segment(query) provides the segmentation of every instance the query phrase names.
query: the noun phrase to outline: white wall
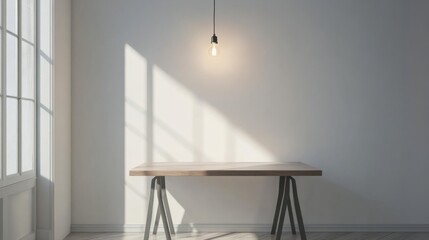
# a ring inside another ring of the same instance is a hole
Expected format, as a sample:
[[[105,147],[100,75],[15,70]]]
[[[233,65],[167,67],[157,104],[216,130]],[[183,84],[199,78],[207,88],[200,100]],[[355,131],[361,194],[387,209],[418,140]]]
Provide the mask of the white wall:
[[[55,7],[55,29],[54,44],[55,48],[54,67],[55,78],[54,91],[55,96],[54,111],[55,134],[54,155],[54,210],[54,239],[62,240],[70,233],[71,215],[71,48],[71,0],[56,0],[54,5]]]
[[[276,0],[262,1],[252,0],[218,1],[217,32],[222,54],[216,59],[209,57],[207,52],[211,35],[212,2],[192,0],[173,1],[116,0],[74,0],[72,4],[72,224],[82,229],[87,224],[100,224],[107,227],[125,224],[144,224],[149,178],[128,178],[127,173],[130,168],[143,161],[302,161],[323,169],[324,177],[298,178],[304,218],[306,224],[429,224],[428,192],[426,171],[429,167],[429,111],[426,104],[429,100],[428,70],[429,2],[414,0],[347,1],[339,0]],[[269,224],[272,220],[276,194],[277,178],[225,178],[167,178],[175,224]]]

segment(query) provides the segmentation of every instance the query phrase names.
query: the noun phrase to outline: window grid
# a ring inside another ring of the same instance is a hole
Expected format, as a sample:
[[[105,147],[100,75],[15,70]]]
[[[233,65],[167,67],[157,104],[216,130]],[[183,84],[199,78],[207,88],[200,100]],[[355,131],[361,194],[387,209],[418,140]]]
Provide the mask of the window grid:
[[[26,5],[29,14],[31,18],[27,18],[28,22],[27,30],[32,33],[28,40],[23,37],[23,2],[27,0],[17,0],[17,12],[16,33],[9,30],[7,23],[7,2],[12,2],[9,0],[1,0],[0,9],[0,34],[0,56],[1,54],[0,75],[1,80],[0,89],[0,113],[1,117],[0,130],[1,137],[0,152],[0,187],[1,187],[31,178],[35,176],[37,136],[37,103],[36,99],[37,79],[37,66],[38,66],[36,49],[37,33],[37,0],[32,0],[26,3],[31,5]],[[18,109],[17,121],[18,139],[17,143],[18,169],[16,174],[7,175],[7,147],[6,136],[8,124],[7,123],[7,99],[17,101]],[[7,63],[6,59],[7,55],[7,34],[17,38],[17,57],[16,61],[17,67],[17,95],[15,96],[8,94],[7,89]],[[31,166],[30,170],[23,172],[23,161],[22,156],[23,144],[23,121],[22,116],[26,114],[23,111],[23,102],[31,104],[30,112],[33,118],[25,124],[30,124],[32,131],[29,135],[33,137],[30,145],[32,150],[31,157]],[[23,97],[23,62],[24,58],[27,62],[27,66],[33,67],[30,72],[32,74],[27,76],[32,84],[32,90],[30,97]],[[31,53],[28,55],[23,55],[23,44],[29,44]]]

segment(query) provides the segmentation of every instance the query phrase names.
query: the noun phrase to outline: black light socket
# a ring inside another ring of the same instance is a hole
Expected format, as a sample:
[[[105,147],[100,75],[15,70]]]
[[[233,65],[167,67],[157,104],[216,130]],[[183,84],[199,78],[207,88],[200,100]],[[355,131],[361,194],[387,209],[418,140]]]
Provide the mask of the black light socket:
[[[211,43],[219,44],[218,43],[218,39],[216,35],[214,34],[211,38]]]

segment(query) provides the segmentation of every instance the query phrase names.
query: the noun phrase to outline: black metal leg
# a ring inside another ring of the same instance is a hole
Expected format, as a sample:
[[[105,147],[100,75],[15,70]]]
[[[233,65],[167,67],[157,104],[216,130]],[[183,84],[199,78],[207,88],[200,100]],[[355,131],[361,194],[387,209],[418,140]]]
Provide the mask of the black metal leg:
[[[153,234],[157,234],[158,224],[159,226],[160,214],[160,210],[159,206],[158,206],[156,214],[155,222],[154,225]]]
[[[171,240],[171,236],[169,228],[169,226],[166,214],[165,207],[163,200],[162,193],[162,185],[161,181],[158,181],[157,184],[157,194],[159,205],[159,207],[162,219],[166,237],[167,240]]]
[[[301,240],[307,240],[305,231],[304,224],[300,207],[297,190],[296,182],[294,178],[290,177],[288,178],[290,178],[292,182],[293,194],[295,209],[297,217],[298,224],[301,238]]]
[[[148,240],[149,238],[150,229],[152,216],[153,207],[154,197],[155,186],[157,179],[157,177],[154,177],[151,182],[151,186],[149,199],[149,203],[147,217],[145,229],[144,240]]]
[[[286,176],[280,176],[279,181],[279,188],[277,201],[275,213],[271,231],[271,233],[273,236],[276,232],[276,230],[278,222],[279,215],[282,204],[284,192],[284,188]]]
[[[169,206],[166,191],[166,184],[165,177],[161,177],[161,191],[163,199],[164,205],[165,210],[166,214],[170,229],[171,234],[175,234],[174,226],[172,220]]]
[[[292,234],[294,234],[295,236],[296,232],[294,220],[292,207],[290,199],[290,197],[288,198],[289,200],[287,204],[287,208],[288,208],[287,210],[289,214],[289,218],[291,227]],[[290,196],[290,195],[289,191],[287,194]]]
[[[276,236],[276,240],[280,240],[281,238],[284,221],[286,210],[288,203],[290,204],[289,187],[290,189],[290,180],[288,177],[286,180],[286,184],[283,196],[283,203],[281,209],[280,217],[278,221],[279,221],[277,228]]]
[[[160,177],[162,195],[164,204],[164,208],[166,212],[167,218],[168,222],[169,220],[169,225],[171,234],[175,234],[174,227],[171,217],[171,213],[170,212],[166,190],[165,177]],[[158,207],[156,215],[154,227],[153,234],[157,234],[160,218],[160,211],[159,207]]]

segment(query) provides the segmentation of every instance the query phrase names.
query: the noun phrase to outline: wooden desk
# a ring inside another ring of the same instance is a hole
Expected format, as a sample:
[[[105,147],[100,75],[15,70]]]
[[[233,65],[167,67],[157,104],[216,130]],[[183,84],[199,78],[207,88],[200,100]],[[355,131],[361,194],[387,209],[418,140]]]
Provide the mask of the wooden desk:
[[[280,240],[286,211],[288,210],[292,233],[296,234],[290,194],[290,186],[292,183],[292,193],[294,204],[301,240],[306,240],[305,230],[298,197],[296,182],[293,176],[321,176],[323,171],[299,162],[280,163],[246,162],[211,163],[191,162],[187,163],[184,162],[180,163],[146,163],[138,166],[130,170],[130,176],[154,176],[151,182],[151,186],[148,211],[144,239],[148,240],[150,231],[155,188],[157,188],[158,208],[156,215],[154,229],[155,235],[161,217],[162,219],[167,240],[171,240],[171,234],[175,234],[170,212],[166,191],[165,176],[279,176],[279,188],[277,201],[271,233],[276,235],[276,240]]]

